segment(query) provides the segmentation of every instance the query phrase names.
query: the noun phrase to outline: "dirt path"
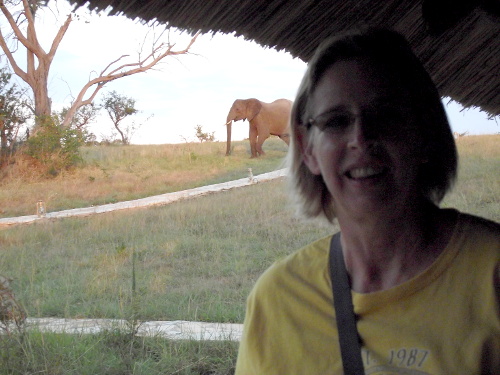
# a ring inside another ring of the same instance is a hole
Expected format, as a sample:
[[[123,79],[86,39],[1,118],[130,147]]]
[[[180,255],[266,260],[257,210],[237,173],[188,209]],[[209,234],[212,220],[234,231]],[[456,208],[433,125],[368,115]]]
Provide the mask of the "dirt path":
[[[233,324],[213,323],[182,321],[146,321],[138,324],[137,332],[136,336],[161,337],[168,339],[187,340],[221,340],[240,341],[242,332],[242,324]],[[94,334],[106,330],[118,329],[124,332],[131,329],[130,325],[125,320],[107,319],[71,319],[49,318],[28,318],[26,321],[26,326],[28,330],[36,329],[45,332],[80,334]]]
[[[84,208],[80,208],[47,213],[43,216],[32,215],[10,218],[0,218],[0,227],[22,224],[30,224],[40,220],[57,219],[80,216],[86,216],[120,210],[142,208],[169,204],[183,199],[187,199],[199,196],[245,186],[260,182],[272,180],[286,175],[286,169],[282,169],[271,172],[227,182],[200,187],[177,192],[168,193],[164,194],[140,199]]]

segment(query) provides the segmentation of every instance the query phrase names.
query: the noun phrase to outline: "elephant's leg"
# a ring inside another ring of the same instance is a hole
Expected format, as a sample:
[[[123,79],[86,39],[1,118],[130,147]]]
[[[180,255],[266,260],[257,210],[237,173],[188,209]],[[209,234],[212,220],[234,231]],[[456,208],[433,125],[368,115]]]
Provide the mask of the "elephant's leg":
[[[265,153],[263,150],[262,146],[266,139],[269,138],[270,135],[269,134],[262,136],[259,133],[258,137],[256,147],[258,155],[265,155]]]
[[[262,123],[257,127],[258,131],[258,134],[256,147],[258,155],[265,155],[265,153],[263,150],[262,146],[266,139],[270,138],[270,133],[269,129],[267,125],[263,123]]]
[[[256,127],[250,125],[249,132],[249,137],[251,152],[251,158],[254,158],[258,156],[257,149],[257,135],[258,135]]]

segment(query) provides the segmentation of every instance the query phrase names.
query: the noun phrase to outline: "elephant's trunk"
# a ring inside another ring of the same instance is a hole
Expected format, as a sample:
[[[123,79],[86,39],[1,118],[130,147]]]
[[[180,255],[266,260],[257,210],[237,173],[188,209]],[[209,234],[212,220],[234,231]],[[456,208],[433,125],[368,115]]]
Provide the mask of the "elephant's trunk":
[[[232,120],[228,119],[227,123],[226,121],[227,131],[227,141],[226,156],[230,155],[231,151],[231,134]]]

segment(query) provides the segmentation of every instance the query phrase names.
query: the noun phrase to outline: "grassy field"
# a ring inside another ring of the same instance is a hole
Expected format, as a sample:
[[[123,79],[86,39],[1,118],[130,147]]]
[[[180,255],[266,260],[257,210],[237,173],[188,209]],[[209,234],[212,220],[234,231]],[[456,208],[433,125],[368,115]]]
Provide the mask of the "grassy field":
[[[0,230],[0,274],[11,277],[16,295],[31,317],[116,318],[151,320],[196,320],[216,322],[243,322],[246,295],[257,278],[272,262],[319,237],[330,233],[333,229],[317,223],[306,223],[295,219],[284,192],[284,180],[276,180],[160,207],[99,215],[93,217],[44,222]],[[249,166],[256,174],[279,168],[287,146],[271,141],[267,158],[249,160],[244,143],[237,144],[235,156],[225,158],[222,144],[139,146],[85,149],[87,167],[47,181],[38,180],[24,187],[23,194],[27,197],[69,186],[71,191],[61,190],[51,198],[49,207],[72,208],[117,199],[126,199],[245,177]],[[113,332],[83,337],[35,333],[26,334],[21,337],[0,337],[0,373],[84,374],[232,374],[237,349],[236,343],[170,342],[156,338],[151,339],[135,338],[126,332]],[[500,221],[500,136],[467,136],[458,141],[461,164],[457,186],[442,204]],[[2,189],[10,189],[11,199],[17,194],[13,184],[20,183],[18,174],[2,182]],[[107,175],[89,174],[93,164],[106,171]],[[120,179],[127,180],[126,189],[120,190]],[[97,191],[86,196],[82,193],[98,186]],[[132,159],[137,167],[126,168]],[[0,200],[7,205],[8,193]],[[11,216],[16,208],[9,208],[7,216]],[[108,188],[105,182],[113,183],[113,188]],[[178,158],[176,167],[170,166]]]
[[[64,172],[53,178],[41,178],[26,161],[20,160],[9,168],[0,172],[0,217],[9,217],[36,214],[36,201],[43,200],[46,204],[48,211],[52,211],[118,202],[192,188],[246,177],[250,167],[255,175],[281,168],[282,161],[287,149],[286,144],[277,138],[271,138],[263,145],[267,153],[265,158],[249,159],[249,141],[232,142],[233,150],[231,157],[224,157],[226,146],[224,142],[198,143],[189,143],[169,145],[92,146],[82,149],[83,163],[77,169]]]

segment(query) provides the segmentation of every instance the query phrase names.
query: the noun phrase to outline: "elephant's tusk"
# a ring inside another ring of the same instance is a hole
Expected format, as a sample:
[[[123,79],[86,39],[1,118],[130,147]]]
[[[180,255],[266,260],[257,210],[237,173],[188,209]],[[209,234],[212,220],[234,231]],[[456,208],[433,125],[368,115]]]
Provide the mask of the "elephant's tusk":
[[[233,121],[231,120],[229,121],[223,125],[227,126],[228,125]]]

